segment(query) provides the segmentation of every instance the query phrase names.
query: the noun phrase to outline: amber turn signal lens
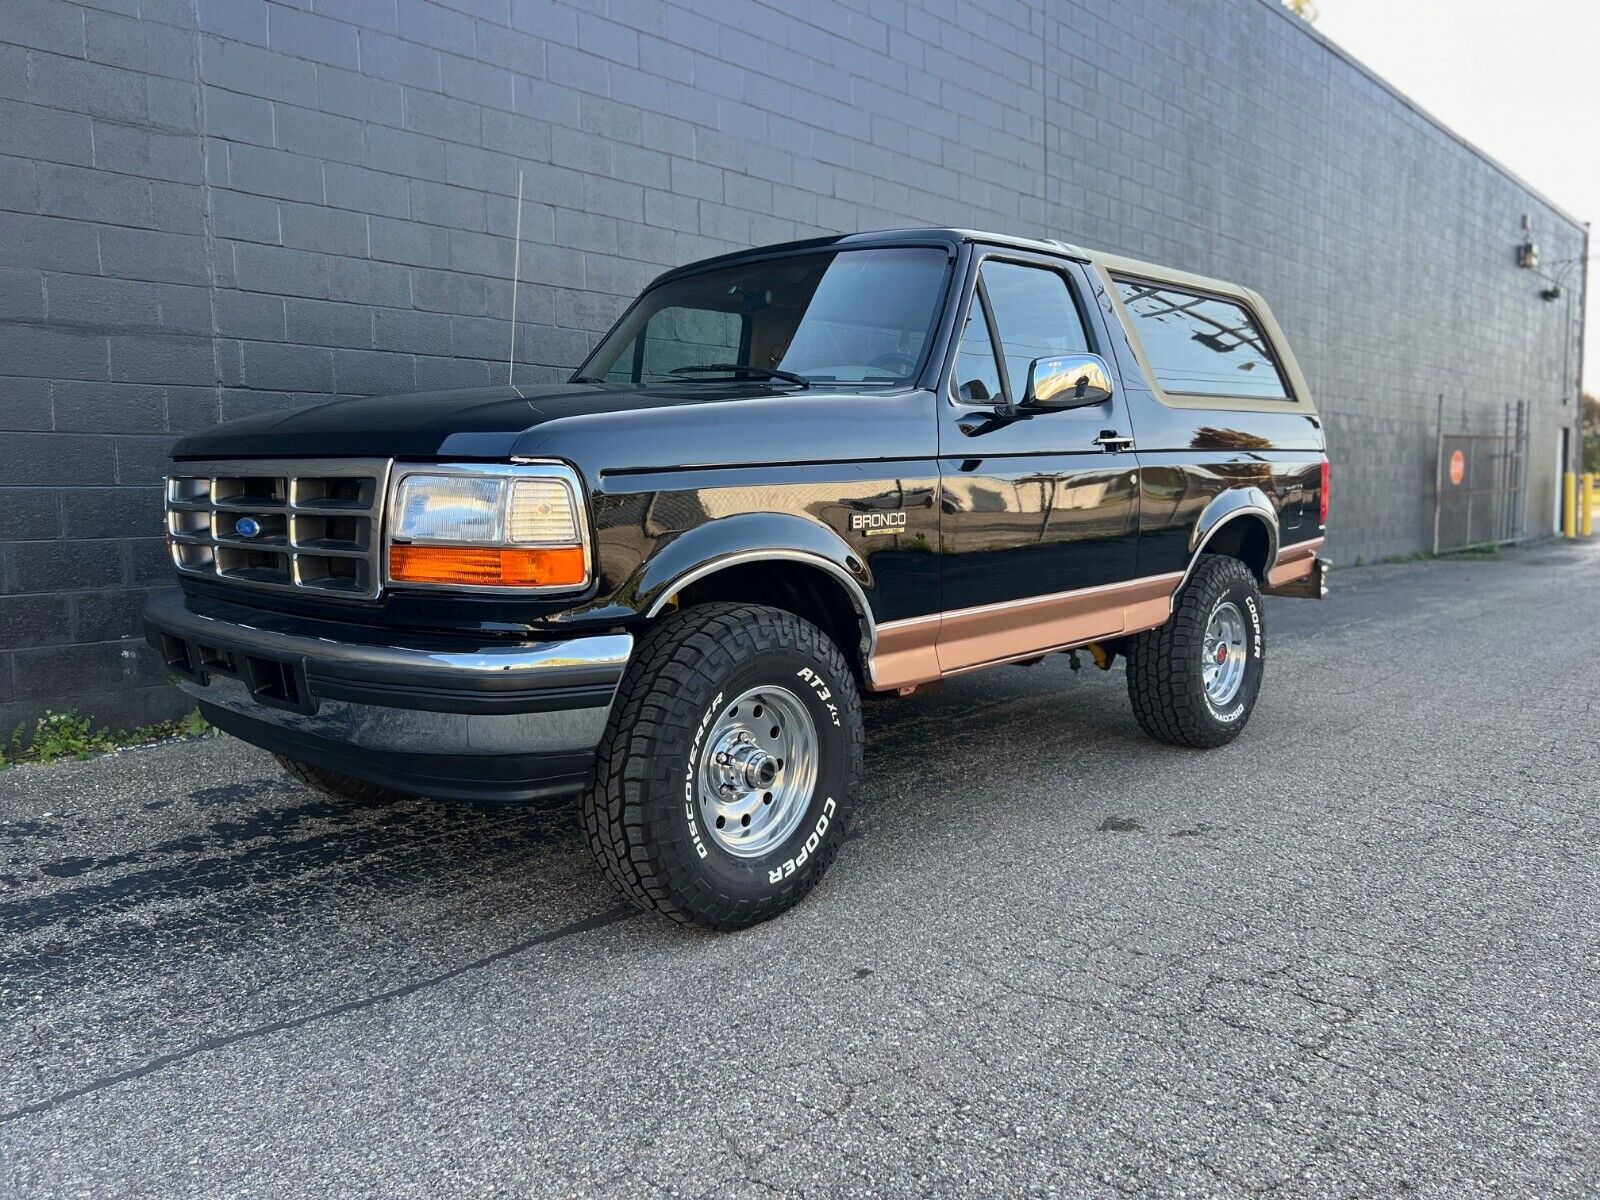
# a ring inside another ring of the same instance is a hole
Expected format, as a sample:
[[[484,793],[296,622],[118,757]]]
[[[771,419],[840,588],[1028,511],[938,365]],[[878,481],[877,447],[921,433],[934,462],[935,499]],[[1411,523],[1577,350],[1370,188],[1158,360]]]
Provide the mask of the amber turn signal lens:
[[[466,548],[398,545],[389,548],[389,577],[396,582],[452,584],[501,587],[533,587],[582,586],[586,581],[587,572],[583,547],[546,547]]]

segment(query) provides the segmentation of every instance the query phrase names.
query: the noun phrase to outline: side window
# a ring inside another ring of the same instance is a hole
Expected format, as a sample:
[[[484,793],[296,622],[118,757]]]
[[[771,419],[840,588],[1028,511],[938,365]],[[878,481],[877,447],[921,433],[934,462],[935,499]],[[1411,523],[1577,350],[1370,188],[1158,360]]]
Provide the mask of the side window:
[[[1267,346],[1266,340],[1248,311],[1238,303],[1145,282],[1119,279],[1116,285],[1160,387],[1171,393],[1288,400],[1289,392]]]
[[[1088,338],[1065,278],[1053,270],[991,259],[983,265],[981,273],[998,334],[1012,401],[1020,404],[1026,389],[1030,365],[1034,359],[1069,353],[1083,353],[1089,350]]]
[[[982,296],[980,291],[973,297],[958,351],[955,380],[957,396],[964,402],[981,403],[1001,399],[1003,391],[997,360],[984,312]]]
[[[640,335],[643,339],[643,353],[639,354],[638,339],[619,356],[605,377],[607,382],[625,383],[666,376],[677,367],[740,361],[744,319],[739,313],[684,307],[668,307],[653,315]]]

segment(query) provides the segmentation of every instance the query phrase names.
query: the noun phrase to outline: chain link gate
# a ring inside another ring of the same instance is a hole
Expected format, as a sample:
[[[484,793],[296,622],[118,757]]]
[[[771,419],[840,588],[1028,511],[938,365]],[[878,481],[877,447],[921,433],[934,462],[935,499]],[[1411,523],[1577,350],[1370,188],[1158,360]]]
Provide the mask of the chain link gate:
[[[1444,430],[1444,399],[1439,404],[1437,466],[1433,549],[1435,554],[1518,541],[1525,536],[1527,416],[1525,401],[1508,402],[1503,408],[1501,433]]]

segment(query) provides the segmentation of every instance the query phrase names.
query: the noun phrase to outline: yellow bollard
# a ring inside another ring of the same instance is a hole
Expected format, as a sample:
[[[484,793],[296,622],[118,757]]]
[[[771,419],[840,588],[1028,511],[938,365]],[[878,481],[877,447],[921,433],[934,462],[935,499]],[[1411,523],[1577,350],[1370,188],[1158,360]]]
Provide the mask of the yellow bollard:
[[[1592,473],[1585,473],[1581,476],[1580,491],[1580,533],[1584,538],[1592,537],[1594,530],[1594,514],[1596,498],[1595,492],[1596,476]]]
[[[1563,475],[1562,535],[1567,538],[1574,538],[1576,534],[1576,519],[1577,477],[1575,473],[1567,471]]]

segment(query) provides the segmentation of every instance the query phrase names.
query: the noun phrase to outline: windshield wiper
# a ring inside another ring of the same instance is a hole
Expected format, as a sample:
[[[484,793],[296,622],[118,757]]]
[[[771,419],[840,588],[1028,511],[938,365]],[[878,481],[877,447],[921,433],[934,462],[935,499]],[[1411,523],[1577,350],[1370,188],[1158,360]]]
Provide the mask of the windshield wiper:
[[[672,375],[683,375],[705,373],[728,373],[753,376],[764,379],[776,379],[804,388],[810,387],[811,381],[803,375],[783,370],[753,365],[729,363],[710,363],[686,366],[673,369],[668,373]]]

